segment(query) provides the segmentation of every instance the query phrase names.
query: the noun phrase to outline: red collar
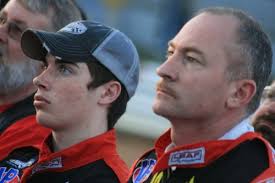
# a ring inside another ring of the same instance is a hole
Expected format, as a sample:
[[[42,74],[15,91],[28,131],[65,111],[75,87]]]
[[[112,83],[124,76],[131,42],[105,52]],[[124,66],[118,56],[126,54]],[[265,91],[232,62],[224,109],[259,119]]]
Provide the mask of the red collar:
[[[43,143],[42,146],[38,163],[33,167],[32,172],[33,173],[41,171],[45,171],[49,170],[56,171],[65,171],[71,169],[80,167],[91,163],[100,159],[103,159],[113,170],[117,175],[120,180],[126,180],[127,175],[128,171],[126,164],[121,160],[116,150],[116,142],[115,131],[114,129],[105,133],[81,142],[61,151],[52,153],[46,142],[51,138],[51,135],[46,138]]]
[[[116,153],[115,138],[115,134],[114,130],[112,130],[105,133],[92,138],[90,138],[63,150],[56,152],[51,152],[50,148],[46,142],[53,136],[49,135],[43,143],[42,148],[40,153],[39,162],[43,162],[58,158],[62,158],[62,165],[64,169],[70,169],[85,165],[89,163],[89,162],[93,162],[97,160],[102,159],[111,154],[112,154]]]
[[[170,130],[168,130],[156,141],[155,146],[155,150],[158,161],[154,168],[153,172],[155,173],[173,166],[178,167],[189,167],[195,168],[202,167],[212,162],[224,154],[228,152],[238,145],[244,141],[251,139],[258,138],[264,141],[267,146],[269,145],[264,139],[257,134],[252,132],[248,132],[244,134],[238,138],[234,140],[215,140],[186,145],[177,147],[172,149],[167,152],[165,152],[166,147],[171,143]],[[270,158],[270,163],[273,164],[275,159]],[[270,152],[272,148],[268,148],[269,150],[269,154],[273,154],[274,157],[274,152]]]

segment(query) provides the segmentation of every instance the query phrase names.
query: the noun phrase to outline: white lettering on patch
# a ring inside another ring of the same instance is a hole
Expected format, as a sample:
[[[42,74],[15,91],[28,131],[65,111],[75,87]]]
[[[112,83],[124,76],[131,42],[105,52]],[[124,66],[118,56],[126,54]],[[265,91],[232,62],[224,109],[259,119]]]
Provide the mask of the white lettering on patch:
[[[178,151],[174,152],[170,154],[169,163],[168,161],[169,166],[174,165],[186,165],[193,164],[204,163],[205,155],[205,148],[203,147],[199,148],[193,149]]]
[[[10,159],[7,163],[15,166],[19,169],[23,169],[32,165],[36,160],[33,158],[32,157],[29,161],[25,162],[21,161],[22,160]]]
[[[62,168],[63,167],[61,157],[58,157],[56,158],[46,162],[40,163],[39,163],[36,165],[34,167],[32,171],[32,175],[33,174],[39,171],[47,169],[60,168]]]

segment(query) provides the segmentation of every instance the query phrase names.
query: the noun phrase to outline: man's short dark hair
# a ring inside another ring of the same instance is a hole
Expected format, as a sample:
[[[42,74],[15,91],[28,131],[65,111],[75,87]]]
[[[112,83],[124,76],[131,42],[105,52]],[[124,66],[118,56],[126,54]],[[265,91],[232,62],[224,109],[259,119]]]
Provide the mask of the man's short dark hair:
[[[127,103],[129,99],[129,97],[125,88],[117,78],[105,67],[101,64],[95,59],[93,61],[87,62],[86,61],[90,74],[91,74],[92,82],[88,84],[88,89],[93,88],[95,88],[108,82],[113,80],[116,81],[120,82],[121,86],[121,92],[119,96],[111,105],[108,111],[107,119],[108,121],[108,129],[112,129],[118,120],[126,110]]]
[[[237,9],[220,7],[212,7],[201,10],[197,14],[205,13],[209,13],[215,15],[227,15],[235,17],[239,22],[239,26],[236,32],[236,41],[238,48],[234,50],[235,53],[229,53],[229,55],[238,55],[231,59],[237,60],[237,62],[233,62],[229,64],[227,71],[228,76],[229,80],[247,79],[251,79],[255,81],[256,85],[256,93],[248,105],[247,110],[248,115],[254,112],[258,108],[263,90],[268,83],[269,77],[271,72],[272,62],[272,51],[271,42],[268,36],[262,29],[259,23],[253,18],[242,11]]]

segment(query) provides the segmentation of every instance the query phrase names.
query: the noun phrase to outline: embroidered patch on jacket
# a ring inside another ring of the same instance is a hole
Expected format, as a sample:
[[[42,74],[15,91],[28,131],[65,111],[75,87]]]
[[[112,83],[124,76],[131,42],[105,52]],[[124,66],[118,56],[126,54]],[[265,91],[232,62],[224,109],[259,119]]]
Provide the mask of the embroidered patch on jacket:
[[[272,150],[273,163],[275,164],[275,150],[270,144],[270,147]]]
[[[63,166],[62,164],[62,160],[61,157],[58,157],[56,158],[46,162],[36,164],[32,170],[32,174],[33,174],[39,171],[47,169],[60,168],[64,167]]]
[[[170,154],[168,165],[170,166],[173,165],[186,165],[195,164],[204,163],[205,159],[205,148],[203,147],[199,148],[186,150],[177,151]]]
[[[258,183],[275,183],[275,177],[271,177],[269,178],[268,178],[264,180],[257,182]]]
[[[152,159],[144,159],[146,160],[142,160],[139,164],[140,164],[134,171],[132,178],[132,182],[135,183],[141,183],[148,179],[148,178],[152,172],[154,167],[156,163],[156,160]]]
[[[6,167],[0,167],[0,182],[3,183],[16,183],[20,182],[19,174],[19,170],[12,168],[7,169]]]
[[[33,165],[36,160],[35,158],[32,158],[26,162],[22,161],[23,160],[12,159],[8,160],[7,163],[12,166],[18,169],[23,169],[32,165]]]

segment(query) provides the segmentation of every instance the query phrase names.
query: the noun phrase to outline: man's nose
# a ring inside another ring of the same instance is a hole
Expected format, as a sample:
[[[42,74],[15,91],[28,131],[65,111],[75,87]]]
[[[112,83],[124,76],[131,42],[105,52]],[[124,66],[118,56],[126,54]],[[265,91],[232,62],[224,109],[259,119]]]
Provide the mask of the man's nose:
[[[158,67],[156,71],[159,76],[165,79],[168,79],[172,81],[176,80],[178,77],[178,69],[175,63],[175,61],[170,58],[166,58],[168,59],[162,64]]]
[[[33,84],[39,88],[39,89],[48,90],[50,89],[50,85],[49,76],[48,70],[45,70],[42,72],[37,76],[33,79]]]

